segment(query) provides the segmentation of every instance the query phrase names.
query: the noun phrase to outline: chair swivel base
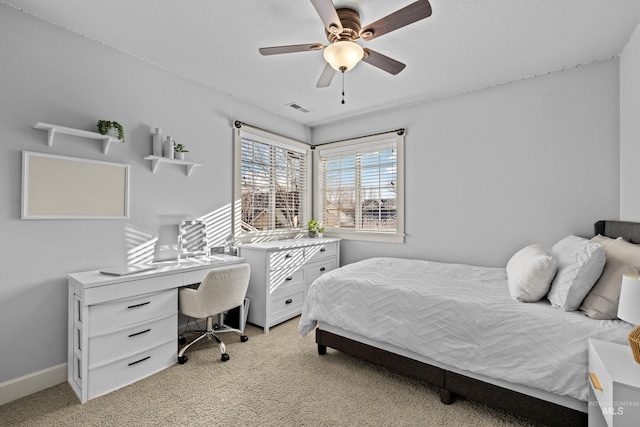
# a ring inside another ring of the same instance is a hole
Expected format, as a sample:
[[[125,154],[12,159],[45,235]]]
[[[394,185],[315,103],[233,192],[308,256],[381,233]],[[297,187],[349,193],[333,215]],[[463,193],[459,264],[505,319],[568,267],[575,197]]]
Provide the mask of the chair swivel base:
[[[199,336],[185,346],[179,351],[177,360],[179,364],[184,364],[189,359],[184,354],[189,347],[205,337],[216,340],[219,346],[221,353],[221,361],[225,362],[229,360],[230,356],[226,351],[225,345],[222,341],[215,333],[234,332],[240,334],[241,342],[246,342],[250,338],[238,329],[232,328],[224,324],[220,327],[217,325],[213,326],[213,318],[209,317],[207,320],[207,330],[202,332]],[[179,344],[183,344],[187,341],[183,336],[179,336]]]

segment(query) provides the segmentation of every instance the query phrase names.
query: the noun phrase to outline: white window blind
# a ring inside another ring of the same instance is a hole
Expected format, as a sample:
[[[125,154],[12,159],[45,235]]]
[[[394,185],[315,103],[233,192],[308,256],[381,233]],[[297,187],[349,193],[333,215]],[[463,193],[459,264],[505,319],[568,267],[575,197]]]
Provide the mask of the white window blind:
[[[343,233],[353,233],[377,235],[384,241],[383,235],[391,235],[403,239],[404,232],[403,211],[401,160],[403,136],[386,134],[361,140],[347,141],[341,143],[329,144],[317,148],[317,216],[328,232],[347,237]]]
[[[239,204],[240,215],[235,217],[241,222],[236,225],[236,231],[241,233],[291,229],[301,226],[308,216],[310,194],[309,177],[309,149],[301,143],[293,145],[275,135],[270,140],[269,136],[254,134],[241,130],[237,136],[239,163],[239,197],[235,197]]]

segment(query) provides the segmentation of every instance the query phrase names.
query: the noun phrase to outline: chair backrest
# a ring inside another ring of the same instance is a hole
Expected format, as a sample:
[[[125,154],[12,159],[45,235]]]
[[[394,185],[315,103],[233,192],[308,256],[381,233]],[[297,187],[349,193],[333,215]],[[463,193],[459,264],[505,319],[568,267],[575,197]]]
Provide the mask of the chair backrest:
[[[243,263],[214,269],[208,273],[195,292],[197,303],[200,308],[201,313],[206,313],[206,316],[211,316],[231,309],[242,305],[248,288],[250,273],[250,264]]]

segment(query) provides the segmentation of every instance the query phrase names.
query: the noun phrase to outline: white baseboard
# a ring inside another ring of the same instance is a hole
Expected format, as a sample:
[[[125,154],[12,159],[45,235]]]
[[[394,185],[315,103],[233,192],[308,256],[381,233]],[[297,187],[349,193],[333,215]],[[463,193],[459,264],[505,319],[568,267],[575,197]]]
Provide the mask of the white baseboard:
[[[0,383],[0,405],[2,405],[61,383],[64,383],[67,379],[67,362],[59,365],[55,366],[14,379]]]

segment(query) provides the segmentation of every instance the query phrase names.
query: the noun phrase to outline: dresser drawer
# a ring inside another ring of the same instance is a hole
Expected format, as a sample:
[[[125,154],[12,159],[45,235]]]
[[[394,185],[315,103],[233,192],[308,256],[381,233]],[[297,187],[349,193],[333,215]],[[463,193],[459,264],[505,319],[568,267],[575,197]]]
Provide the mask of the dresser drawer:
[[[306,260],[309,262],[314,262],[321,259],[326,258],[335,258],[337,254],[337,243],[333,242],[332,243],[320,244],[316,246],[307,247],[305,252]]]
[[[272,294],[284,292],[289,292],[288,289],[298,285],[303,285],[306,283],[305,274],[305,268],[298,267],[294,272],[290,272],[285,269],[272,272],[270,276],[269,293]]]
[[[89,370],[88,385],[88,400],[130,384],[172,365],[177,361],[177,343],[176,339],[172,339],[170,342],[101,367]]]
[[[269,269],[270,271],[286,268],[290,268],[294,266],[298,266],[303,264],[305,260],[305,248],[297,248],[295,249],[291,249],[274,252],[269,255]]]
[[[270,324],[274,325],[301,313],[305,294],[304,287],[296,289],[294,287],[293,292],[284,295],[280,294],[272,296],[271,301],[271,315],[272,313]]]
[[[308,274],[308,284],[311,285],[315,279],[319,277],[323,274],[336,268],[337,268],[337,263],[335,259],[327,259],[308,264],[307,268]]]
[[[89,339],[89,364],[88,368],[92,369],[125,357],[142,352],[157,345],[157,343],[161,343],[170,341],[178,336],[177,329],[178,318],[176,313],[144,323],[139,323],[134,326],[129,327],[113,332],[106,334],[94,336]]]
[[[138,297],[122,299],[107,303],[95,305],[89,307],[89,337],[100,334],[159,317],[170,314],[177,313],[178,308],[177,289],[172,289],[164,291],[143,295]]]

